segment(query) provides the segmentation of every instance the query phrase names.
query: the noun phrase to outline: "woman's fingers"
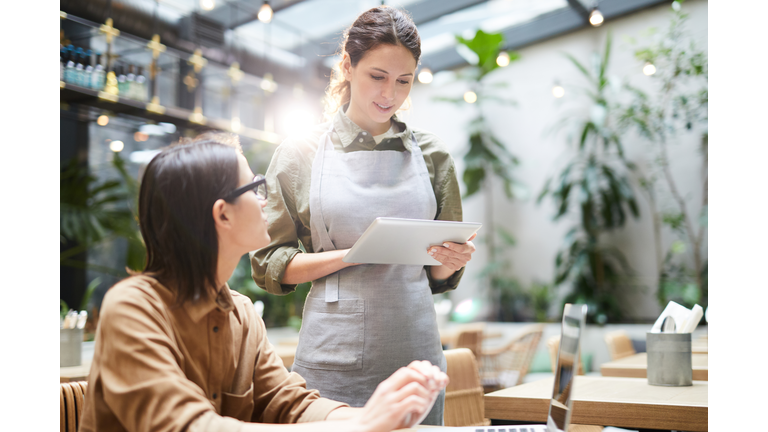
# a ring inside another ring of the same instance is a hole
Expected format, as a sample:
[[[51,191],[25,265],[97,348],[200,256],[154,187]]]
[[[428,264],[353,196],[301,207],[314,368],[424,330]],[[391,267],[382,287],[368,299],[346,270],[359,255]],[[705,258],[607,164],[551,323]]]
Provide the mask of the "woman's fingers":
[[[430,384],[434,385],[438,390],[442,390],[448,383],[448,378],[446,374],[441,371],[439,367],[433,365],[428,361],[413,361],[408,367],[412,369],[417,370],[424,375],[429,378]]]
[[[403,411],[407,411],[401,428],[411,428],[420,423],[424,419],[431,409],[434,402],[415,395],[412,395],[405,398],[397,404],[394,409],[398,412]]]
[[[455,271],[465,266],[471,259],[472,254],[477,250],[471,240],[464,244],[460,244],[451,242],[445,242],[442,246],[432,246],[427,250],[435,260]]]
[[[458,258],[454,256],[445,254],[439,254],[437,253],[432,257],[443,265],[449,268],[454,271],[456,271],[464,267],[469,260],[465,259]]]
[[[402,367],[394,373],[387,379],[379,384],[379,387],[382,387],[382,391],[388,391],[393,392],[398,390],[410,383],[415,382],[424,387],[427,388],[429,385],[428,377],[416,370],[410,368]]]

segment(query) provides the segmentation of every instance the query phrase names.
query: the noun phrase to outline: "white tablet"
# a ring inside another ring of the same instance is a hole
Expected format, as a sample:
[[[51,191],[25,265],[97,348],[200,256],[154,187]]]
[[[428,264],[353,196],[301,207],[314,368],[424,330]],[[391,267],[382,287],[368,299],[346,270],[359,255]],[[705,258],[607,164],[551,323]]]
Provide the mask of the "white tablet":
[[[428,265],[442,265],[437,261],[428,254],[429,246],[442,244],[447,241],[458,243],[465,243],[482,225],[481,223],[393,218],[380,217],[375,219],[353,246],[342,261],[349,263]]]

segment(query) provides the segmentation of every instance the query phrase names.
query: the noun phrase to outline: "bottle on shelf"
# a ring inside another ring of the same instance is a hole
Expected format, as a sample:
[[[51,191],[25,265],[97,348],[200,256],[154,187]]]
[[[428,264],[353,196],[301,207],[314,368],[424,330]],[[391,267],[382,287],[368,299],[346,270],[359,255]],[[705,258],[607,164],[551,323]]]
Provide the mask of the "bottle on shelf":
[[[105,73],[104,68],[102,64],[102,58],[101,54],[96,54],[96,64],[93,70],[91,77],[91,83],[90,88],[100,91],[104,89],[105,79]]]
[[[74,84],[75,76],[75,53],[74,46],[70,44],[67,48],[67,63],[65,68],[64,77],[65,82]]]
[[[66,69],[66,64],[68,60],[68,53],[66,48],[62,45],[60,48],[60,81],[64,81],[64,73]]]
[[[122,65],[118,65],[116,68],[116,72],[118,84],[118,92],[121,97],[125,97],[127,92],[126,82],[125,67]]]
[[[82,86],[87,88],[91,88],[92,77],[93,69],[94,69],[93,64],[93,53],[90,49],[86,51],[85,58],[85,62],[86,66],[84,72]]]
[[[76,50],[75,71],[74,84],[79,86],[83,86],[84,78],[84,72],[85,54],[84,50],[79,46]]]
[[[129,63],[128,70],[126,76],[126,96],[131,99],[136,99],[136,88],[134,69],[134,65]]]
[[[143,74],[143,68],[139,65],[137,72],[135,80],[137,88],[136,95],[136,99],[143,102],[146,102],[148,98],[147,95],[146,78]]]

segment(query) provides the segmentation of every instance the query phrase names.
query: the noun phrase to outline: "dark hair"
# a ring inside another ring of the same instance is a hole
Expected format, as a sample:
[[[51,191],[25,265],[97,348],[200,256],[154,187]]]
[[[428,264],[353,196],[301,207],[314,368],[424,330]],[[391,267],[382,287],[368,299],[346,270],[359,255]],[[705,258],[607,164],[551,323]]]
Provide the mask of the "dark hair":
[[[170,146],[154,157],[145,169],[140,188],[138,208],[140,230],[146,246],[146,262],[144,273],[151,275],[176,293],[176,305],[208,297],[216,285],[218,250],[218,240],[212,213],[213,203],[237,187],[239,178],[238,152],[242,152],[236,136],[208,132],[192,140],[185,140]]]
[[[386,44],[403,46],[410,51],[418,66],[421,54],[420,37],[417,29],[411,18],[402,10],[386,6],[378,6],[370,9],[360,14],[351,26],[344,31],[339,53],[342,59],[332,71],[330,84],[326,92],[326,115],[331,115],[350,100],[350,85],[341,72],[341,65],[345,54],[349,55],[351,65],[356,67],[361,58],[369,51],[382,44]]]

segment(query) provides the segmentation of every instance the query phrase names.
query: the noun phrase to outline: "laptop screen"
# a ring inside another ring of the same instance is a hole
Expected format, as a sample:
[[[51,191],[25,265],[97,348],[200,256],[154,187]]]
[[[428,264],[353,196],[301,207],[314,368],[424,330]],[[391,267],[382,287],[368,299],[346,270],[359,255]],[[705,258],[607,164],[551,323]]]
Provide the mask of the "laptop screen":
[[[579,364],[580,338],[583,331],[587,309],[587,305],[577,305],[565,304],[557,364],[554,374],[554,385],[547,423],[547,430],[552,431],[565,431],[570,422],[572,403],[572,390],[574,378],[578,373]]]

